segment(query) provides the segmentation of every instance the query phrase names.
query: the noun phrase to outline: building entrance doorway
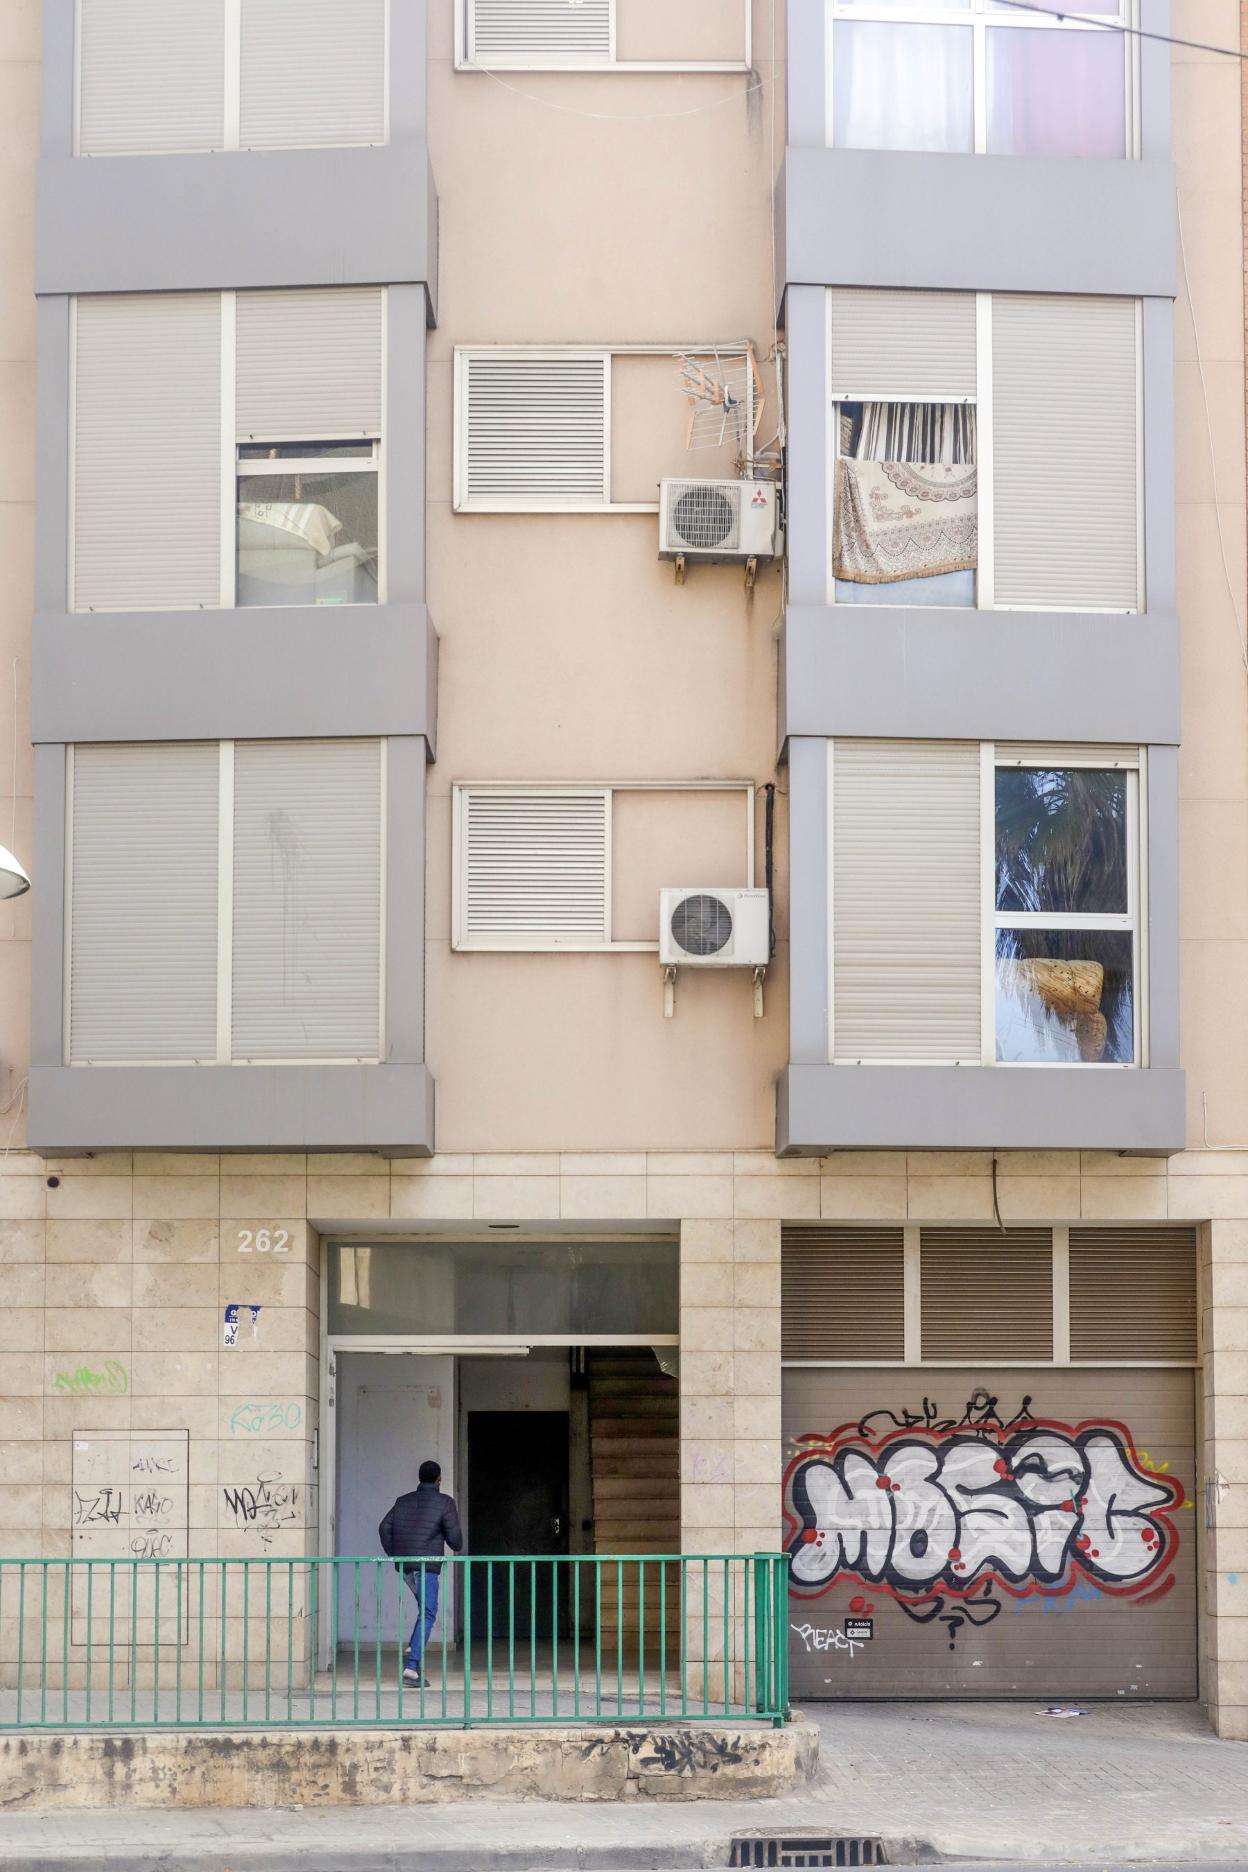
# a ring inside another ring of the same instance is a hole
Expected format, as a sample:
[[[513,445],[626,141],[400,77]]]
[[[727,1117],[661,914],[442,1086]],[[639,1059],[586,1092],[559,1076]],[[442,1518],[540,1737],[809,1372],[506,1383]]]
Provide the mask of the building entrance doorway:
[[[570,1415],[568,1411],[470,1411],[467,1417],[469,1493],[468,1512],[474,1553],[517,1563],[473,1570],[472,1630],[506,1636],[510,1630],[547,1638],[555,1633],[554,1568],[524,1563],[526,1558],[569,1553]],[[567,1606],[558,1606],[557,1627],[561,1634],[568,1630]]]

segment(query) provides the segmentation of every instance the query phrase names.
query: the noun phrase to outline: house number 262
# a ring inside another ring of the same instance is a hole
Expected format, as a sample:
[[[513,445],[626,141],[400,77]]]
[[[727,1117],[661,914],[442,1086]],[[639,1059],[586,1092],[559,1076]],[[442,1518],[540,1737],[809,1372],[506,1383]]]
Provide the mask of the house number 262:
[[[262,1229],[256,1231],[240,1230],[238,1240],[238,1250],[241,1255],[256,1252],[262,1254],[272,1253],[281,1254],[289,1251],[290,1241],[289,1232],[283,1229],[272,1230]]]

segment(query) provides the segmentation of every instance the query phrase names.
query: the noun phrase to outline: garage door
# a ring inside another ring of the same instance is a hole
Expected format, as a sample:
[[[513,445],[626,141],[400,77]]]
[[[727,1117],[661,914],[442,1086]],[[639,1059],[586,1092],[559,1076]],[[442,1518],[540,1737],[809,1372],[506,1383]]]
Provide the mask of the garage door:
[[[1196,1696],[1195,1510],[1195,1241],[1189,1230],[785,1230],[784,1477],[793,1698],[982,1696],[1183,1698]]]

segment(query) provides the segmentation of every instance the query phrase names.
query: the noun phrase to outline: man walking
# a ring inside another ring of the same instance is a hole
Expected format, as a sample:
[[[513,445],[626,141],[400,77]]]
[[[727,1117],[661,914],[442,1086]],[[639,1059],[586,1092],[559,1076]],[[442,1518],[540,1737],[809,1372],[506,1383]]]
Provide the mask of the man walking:
[[[437,1462],[428,1459],[419,1466],[417,1489],[398,1498],[380,1523],[379,1538],[386,1556],[397,1557],[396,1570],[401,1571],[417,1602],[417,1614],[405,1656],[404,1682],[415,1687],[428,1687],[422,1672],[423,1654],[438,1613],[441,1565],[444,1545],[457,1554],[463,1549],[463,1537],[456,1502],[440,1490],[441,1470]]]

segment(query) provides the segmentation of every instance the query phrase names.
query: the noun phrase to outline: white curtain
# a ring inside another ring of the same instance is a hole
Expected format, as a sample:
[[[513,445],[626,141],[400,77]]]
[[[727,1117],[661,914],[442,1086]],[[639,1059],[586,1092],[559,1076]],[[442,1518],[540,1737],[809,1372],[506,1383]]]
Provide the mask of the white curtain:
[[[841,20],[834,26],[834,145],[839,148],[884,149],[930,152],[970,152],[973,148],[972,34],[969,27]]]

